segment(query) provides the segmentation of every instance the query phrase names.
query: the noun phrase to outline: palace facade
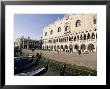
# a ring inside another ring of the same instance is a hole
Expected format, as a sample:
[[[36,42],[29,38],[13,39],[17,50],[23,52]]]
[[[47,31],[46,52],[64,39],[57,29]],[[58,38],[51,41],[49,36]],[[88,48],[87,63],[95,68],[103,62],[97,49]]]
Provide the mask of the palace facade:
[[[16,39],[14,43],[14,47],[18,47],[20,49],[29,49],[36,48],[40,48],[40,45],[41,47],[40,41],[30,39],[29,35],[28,38],[24,38],[24,36],[23,36],[19,38],[16,38]]]
[[[63,17],[65,18],[59,19],[53,23],[48,25],[49,26],[44,27],[43,32],[42,43],[43,41],[42,48],[44,50],[56,51],[60,50],[58,51],[74,52],[78,52],[76,51],[81,50],[81,52],[96,52],[97,50],[97,15],[95,14],[68,14]]]

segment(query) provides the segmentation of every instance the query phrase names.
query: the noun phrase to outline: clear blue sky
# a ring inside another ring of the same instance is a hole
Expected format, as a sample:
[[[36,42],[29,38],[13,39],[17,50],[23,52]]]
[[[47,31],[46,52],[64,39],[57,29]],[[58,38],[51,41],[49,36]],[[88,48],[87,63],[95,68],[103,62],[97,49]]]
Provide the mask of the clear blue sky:
[[[22,36],[26,37],[30,36],[32,40],[33,39],[39,40],[42,36],[42,31],[43,27],[44,27],[50,24],[55,22],[59,17],[60,19],[64,17],[64,14],[15,14],[14,17],[14,39],[16,39],[18,37]]]

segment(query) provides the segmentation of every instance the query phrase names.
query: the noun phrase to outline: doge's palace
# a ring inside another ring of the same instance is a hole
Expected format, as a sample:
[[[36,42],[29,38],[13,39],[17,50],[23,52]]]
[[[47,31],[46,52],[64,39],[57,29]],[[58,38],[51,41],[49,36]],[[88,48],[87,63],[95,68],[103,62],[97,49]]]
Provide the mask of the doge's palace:
[[[74,52],[78,52],[76,51],[81,50],[81,52],[96,52],[97,50],[97,15],[95,14],[67,14],[61,19],[59,19],[53,23],[52,23],[47,26],[43,28],[43,33],[42,42],[43,40],[42,48],[43,50],[56,51],[63,51],[72,53]]]

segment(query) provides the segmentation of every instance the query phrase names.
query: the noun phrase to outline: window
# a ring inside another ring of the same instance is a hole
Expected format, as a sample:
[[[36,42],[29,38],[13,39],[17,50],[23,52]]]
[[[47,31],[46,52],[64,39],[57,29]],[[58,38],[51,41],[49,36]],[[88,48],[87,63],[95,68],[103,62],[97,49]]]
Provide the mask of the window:
[[[95,35],[96,34],[92,33],[92,39],[95,39]]]
[[[81,26],[81,20],[77,20],[75,26],[77,27]]]
[[[69,26],[66,26],[65,29],[65,31],[68,31],[69,30]]]
[[[51,29],[50,34],[53,34],[53,30],[52,31]]]
[[[83,38],[81,33],[80,38],[81,41]]]
[[[52,43],[52,40],[49,40],[49,43]]]
[[[56,42],[58,42],[58,39],[56,39]]]
[[[45,32],[45,36],[47,36],[47,32]]]
[[[84,34],[84,40],[86,40],[86,34]]]
[[[74,38],[74,41],[76,41],[76,35]]]
[[[77,35],[77,39],[79,40],[79,35]]]
[[[93,19],[93,23],[96,24],[97,22],[96,16],[94,16]]]
[[[58,27],[58,32],[61,32],[61,27]]]
[[[61,42],[63,42],[63,39],[61,37]]]
[[[90,39],[90,33],[88,33],[87,38],[88,39]]]
[[[71,37],[69,37],[69,41],[71,41]]]
[[[66,37],[64,38],[65,40],[66,43]]]
[[[60,43],[60,39],[59,37],[59,41]]]
[[[68,42],[68,37],[66,38],[67,40]]]
[[[56,42],[54,38],[53,43],[55,43]]]

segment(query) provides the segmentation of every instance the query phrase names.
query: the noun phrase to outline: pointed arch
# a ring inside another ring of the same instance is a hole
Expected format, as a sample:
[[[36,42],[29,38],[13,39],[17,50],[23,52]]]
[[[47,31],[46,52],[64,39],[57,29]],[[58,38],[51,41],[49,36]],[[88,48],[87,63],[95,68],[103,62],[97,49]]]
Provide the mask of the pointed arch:
[[[86,45],[85,44],[81,44],[81,48],[80,48],[82,51],[83,53],[86,48]]]
[[[89,52],[93,52],[94,48],[95,49],[93,44],[91,43],[89,44],[88,45],[88,50]]]

